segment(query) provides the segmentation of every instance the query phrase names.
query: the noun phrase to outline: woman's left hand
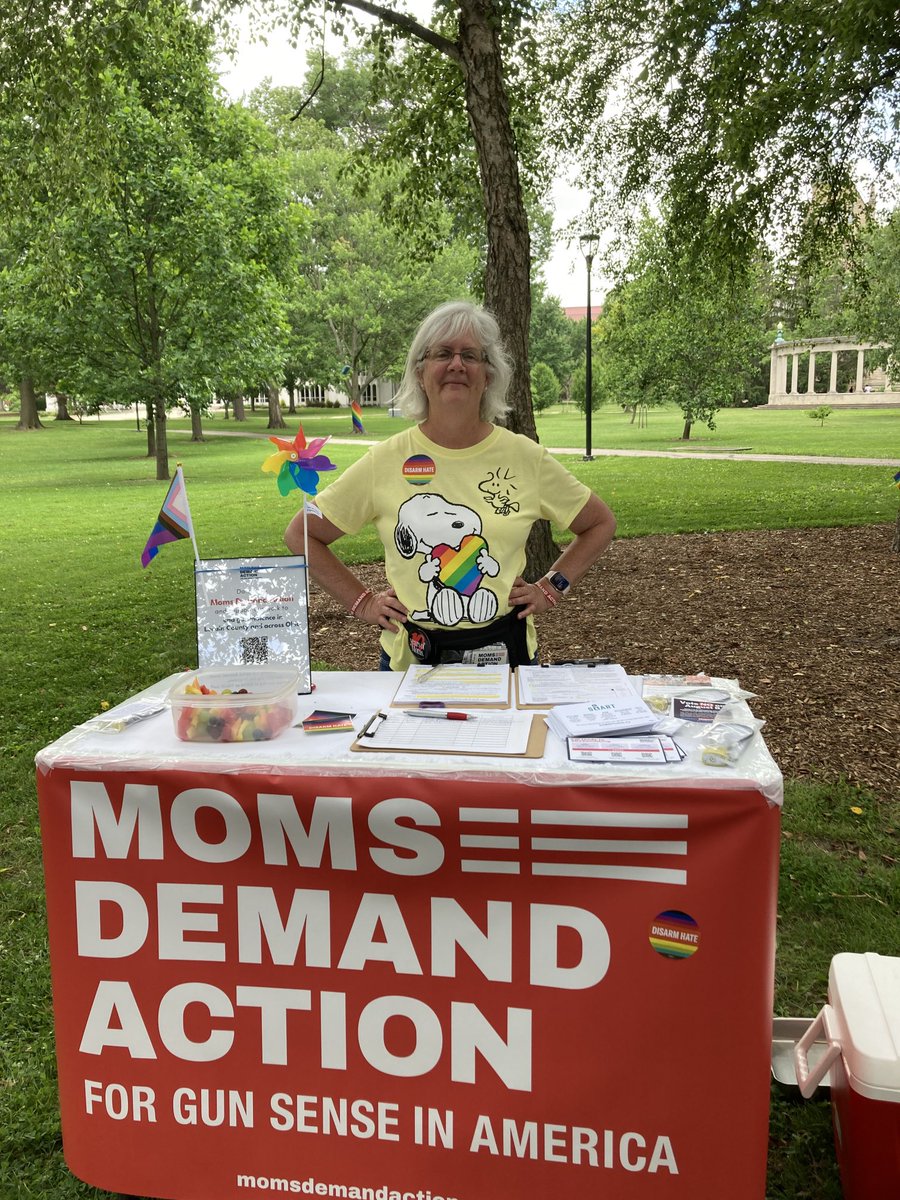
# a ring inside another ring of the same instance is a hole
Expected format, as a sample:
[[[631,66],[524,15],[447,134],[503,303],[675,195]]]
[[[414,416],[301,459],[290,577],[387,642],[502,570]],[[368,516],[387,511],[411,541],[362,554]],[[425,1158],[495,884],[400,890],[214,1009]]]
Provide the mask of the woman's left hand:
[[[536,583],[528,583],[521,577],[517,577],[510,592],[508,601],[511,606],[522,608],[517,617],[522,619],[535,614],[545,613],[555,606],[553,599]],[[550,591],[550,584],[543,585]]]

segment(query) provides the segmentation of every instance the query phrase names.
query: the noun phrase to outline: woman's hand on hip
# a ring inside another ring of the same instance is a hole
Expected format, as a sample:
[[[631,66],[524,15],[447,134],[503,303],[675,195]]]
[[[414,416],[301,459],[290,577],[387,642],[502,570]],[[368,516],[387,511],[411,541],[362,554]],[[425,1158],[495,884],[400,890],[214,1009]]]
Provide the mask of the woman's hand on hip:
[[[365,622],[396,633],[400,626],[407,618],[408,612],[391,587],[384,591],[370,594],[360,605],[355,615]]]
[[[537,583],[528,583],[521,577],[517,577],[509,594],[509,605],[521,608],[518,616],[520,620],[536,614],[546,613],[554,607],[557,602],[550,593],[546,585],[542,587]]]

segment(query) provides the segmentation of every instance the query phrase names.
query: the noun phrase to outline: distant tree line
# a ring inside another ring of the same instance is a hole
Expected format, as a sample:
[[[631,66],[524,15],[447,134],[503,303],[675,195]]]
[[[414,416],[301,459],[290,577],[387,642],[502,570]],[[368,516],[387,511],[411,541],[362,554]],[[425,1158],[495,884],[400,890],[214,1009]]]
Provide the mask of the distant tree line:
[[[893,6],[804,0],[678,1],[435,0],[430,24],[370,0],[260,0],[282,37],[306,22],[350,29],[358,11],[373,18],[356,58],[315,61],[300,90],[263,89],[243,105],[224,102],[211,69],[215,30],[183,0],[36,0],[0,16],[0,368],[19,390],[22,427],[38,425],[36,396],[53,390],[76,406],[112,399],[140,407],[159,477],[167,477],[166,413],[175,402],[188,404],[198,438],[204,410],[216,395],[238,416],[244,398],[266,397],[272,426],[282,422],[278,393],[304,379],[344,380],[352,398],[377,374],[391,373],[414,321],[435,298],[468,292],[494,307],[516,362],[510,425],[534,436],[533,410],[558,395],[586,404],[576,331],[563,330],[538,279],[552,231],[547,198],[553,172],[572,154],[593,198],[590,219],[611,236],[616,283],[596,327],[595,403],[649,404],[672,398],[685,407],[685,433],[720,407],[760,395],[765,344],[779,320],[789,332],[848,331],[896,345],[897,221],[889,202],[862,214],[853,171],[865,162],[887,180],[899,146],[900,36]],[[213,17],[240,6],[240,0],[218,0]]]

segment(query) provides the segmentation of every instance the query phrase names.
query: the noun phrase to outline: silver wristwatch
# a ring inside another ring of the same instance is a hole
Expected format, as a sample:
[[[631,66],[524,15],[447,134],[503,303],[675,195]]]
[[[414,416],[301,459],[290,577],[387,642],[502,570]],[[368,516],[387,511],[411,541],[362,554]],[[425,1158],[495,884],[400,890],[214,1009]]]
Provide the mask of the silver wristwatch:
[[[548,581],[561,595],[565,597],[569,594],[572,585],[568,579],[559,571],[552,571],[546,577]]]

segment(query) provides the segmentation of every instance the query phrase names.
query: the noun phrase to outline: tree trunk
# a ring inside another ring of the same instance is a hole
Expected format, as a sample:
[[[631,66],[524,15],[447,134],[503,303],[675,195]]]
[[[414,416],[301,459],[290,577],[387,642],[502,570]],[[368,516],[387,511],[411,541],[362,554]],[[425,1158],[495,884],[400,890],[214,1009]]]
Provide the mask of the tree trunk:
[[[296,412],[296,393],[295,380],[292,376],[287,383],[287,388],[289,400],[288,410],[289,414],[294,415]]]
[[[156,437],[155,424],[152,405],[149,402],[146,407],[145,420],[145,424],[147,439],[147,458],[154,458],[156,454]]]
[[[280,390],[278,386],[274,384],[270,384],[267,388],[268,412],[269,416],[268,421],[267,428],[272,429],[285,429],[286,426],[281,409],[279,394]]]
[[[403,15],[366,0],[347,0],[348,5],[366,12],[431,45],[457,62],[463,75],[467,115],[476,148],[486,220],[488,249],[485,276],[485,304],[496,316],[513,363],[510,396],[513,408],[507,417],[508,427],[538,441],[531,402],[528,342],[531,307],[530,284],[530,233],[519,177],[517,151],[502,68],[502,54],[496,27],[502,18],[496,0],[460,0],[458,7],[459,43],[454,43]],[[532,579],[548,570],[555,555],[548,525],[545,529],[534,528],[528,542],[528,570]]]
[[[559,553],[559,548],[552,538],[549,522],[541,519],[533,524],[526,543],[526,565],[523,576],[528,582],[534,582],[546,575]]]
[[[893,538],[891,546],[891,550],[896,553],[900,553],[900,510],[898,510],[897,520],[896,520]]]
[[[460,48],[469,125],[476,145],[487,230],[487,258],[485,276],[485,305],[495,314],[514,367],[509,396],[513,405],[506,423],[512,431],[538,441],[531,399],[528,348],[531,306],[530,279],[530,231],[519,178],[517,152],[502,68],[501,50],[496,29],[496,8],[491,0],[460,0],[459,13]],[[536,522],[528,538],[526,576],[533,580],[545,574],[558,554],[547,521]]]
[[[20,380],[20,418],[15,427],[18,430],[35,430],[44,428],[39,418],[33,380],[29,376]]]
[[[206,440],[203,435],[201,415],[199,408],[193,404],[190,406],[191,428],[191,442],[202,442]]]
[[[693,422],[692,419],[686,417],[680,441],[681,440],[689,441]]]
[[[71,421],[74,420],[68,410],[68,402],[69,398],[67,394],[63,393],[56,393],[57,405],[57,411],[55,419],[58,421]]]
[[[170,476],[168,462],[166,416],[165,402],[162,396],[157,396],[154,403],[154,422],[156,433],[156,480],[168,480]]]
[[[236,422],[242,422],[246,420],[245,405],[245,399],[243,394],[235,394],[233,401],[233,417]]]
[[[528,343],[531,304],[530,287],[530,232],[521,190],[516,147],[502,67],[501,50],[496,29],[496,5],[490,0],[462,0],[459,6],[460,48],[468,119],[477,150],[487,232],[487,257],[485,275],[485,304],[496,316],[514,367],[510,395],[513,407],[506,421],[511,429],[537,440],[531,400]]]

